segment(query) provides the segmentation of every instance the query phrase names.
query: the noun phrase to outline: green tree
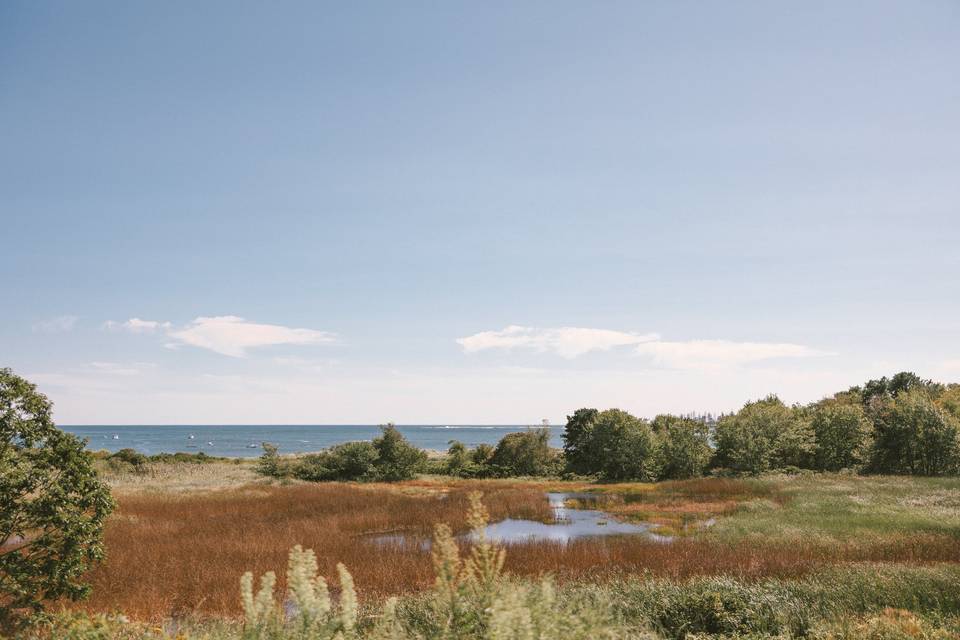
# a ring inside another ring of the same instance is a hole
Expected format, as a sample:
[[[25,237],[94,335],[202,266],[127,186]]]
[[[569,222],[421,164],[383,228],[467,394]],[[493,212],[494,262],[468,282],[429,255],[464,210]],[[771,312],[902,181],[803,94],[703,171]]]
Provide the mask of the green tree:
[[[397,481],[411,479],[422,469],[427,459],[426,452],[410,444],[392,422],[381,427],[382,433],[380,437],[374,439],[372,444],[377,453],[375,465],[378,478],[385,481]]]
[[[937,399],[937,404],[949,413],[955,418],[960,420],[960,384],[950,384],[945,387],[944,391]]]
[[[945,475],[957,472],[960,467],[960,426],[956,418],[939,406],[924,388],[916,388],[887,399],[875,398],[867,409],[874,425],[874,438],[870,466],[870,470],[881,473],[912,474],[928,476]]]
[[[551,471],[555,456],[549,445],[549,430],[544,428],[537,428],[505,435],[498,443],[489,462],[493,466],[503,475],[522,475],[529,476],[544,475]]]
[[[593,426],[599,414],[599,410],[591,408],[582,408],[575,411],[573,415],[567,417],[567,421],[563,435],[564,447],[564,458],[569,469],[575,473],[584,474],[594,473],[597,465],[596,453],[592,446],[594,441],[592,437]]]
[[[842,469],[860,469],[868,460],[872,438],[873,425],[867,418],[860,403],[829,398],[817,403],[810,409],[810,422],[815,438],[815,444],[813,456],[815,469],[827,471],[838,471]]]
[[[709,430],[705,421],[665,414],[657,416],[650,425],[659,443],[659,479],[685,479],[701,476],[708,465],[713,453],[710,445]]]
[[[656,480],[658,473],[658,452],[656,440],[649,423],[619,409],[611,409],[598,413],[589,433],[589,438],[585,444],[584,451],[590,453],[586,465],[589,473],[596,473],[605,481],[636,480],[649,481]]]
[[[900,394],[916,389],[922,389],[936,397],[943,389],[943,385],[928,379],[923,379],[913,372],[903,372],[896,374],[890,378],[884,377],[866,382],[862,389],[856,387],[852,390],[860,390],[862,403],[868,406],[874,399],[895,398]]]
[[[797,467],[806,466],[814,449],[814,435],[809,421],[795,408],[787,407],[774,394],[763,399],[747,403],[738,413],[721,417],[716,428],[716,462],[718,466],[725,467],[741,473],[758,474],[766,471],[790,466]]]
[[[82,580],[91,563],[103,558],[102,534],[104,522],[114,505],[107,487],[96,475],[92,459],[81,440],[56,428],[52,418],[51,402],[31,384],[8,369],[0,369],[0,628],[10,629],[42,611],[45,603],[61,598],[78,599],[87,595],[90,587]]]

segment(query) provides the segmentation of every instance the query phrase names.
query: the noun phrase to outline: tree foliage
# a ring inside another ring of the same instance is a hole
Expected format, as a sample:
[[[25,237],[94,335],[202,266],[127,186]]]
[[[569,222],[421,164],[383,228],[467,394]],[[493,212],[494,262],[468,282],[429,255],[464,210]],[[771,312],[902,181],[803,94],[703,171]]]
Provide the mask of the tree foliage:
[[[377,453],[377,457],[374,463],[377,479],[385,481],[397,481],[411,479],[422,469],[427,457],[424,451],[410,444],[392,422],[381,427],[382,433],[380,437],[374,439],[372,444]]]
[[[826,399],[814,405],[810,412],[810,422],[813,430],[815,442],[813,458],[815,469],[827,471],[838,471],[844,469],[859,469],[867,462],[872,441],[872,424],[867,418],[861,405],[836,399]]]
[[[290,477],[308,481],[398,481],[412,478],[424,467],[427,457],[425,452],[409,443],[392,423],[381,426],[382,434],[371,442],[359,441],[345,442],[316,453],[293,458],[280,457],[277,447],[269,443],[263,443],[264,452],[258,463],[257,470],[261,474],[279,478]]]
[[[738,413],[720,418],[716,429],[717,465],[742,473],[755,474],[783,467],[802,467],[807,465],[815,444],[813,431],[809,423],[798,409],[784,405],[776,396],[770,395],[763,399],[747,403]]]
[[[594,450],[599,458],[596,460],[600,478],[606,481],[635,480],[644,481],[656,481],[658,474],[658,453],[656,440],[648,422],[619,409],[611,409],[600,413],[593,428]]]
[[[910,474],[934,476],[955,473],[960,469],[960,424],[951,414],[939,406],[924,388],[915,388],[890,398],[875,397],[868,408],[874,427],[874,440],[870,465],[871,470],[879,473]]]
[[[551,468],[554,462],[555,456],[549,445],[549,430],[545,428],[537,428],[505,435],[498,443],[489,461],[490,465],[494,466],[500,475],[509,475],[530,476],[545,475]]]
[[[567,417],[567,421],[563,435],[565,461],[569,469],[575,473],[584,474],[589,474],[593,472],[596,455],[592,450],[592,430],[600,411],[590,408],[582,408],[575,411],[573,415]]]
[[[61,598],[80,599],[88,593],[89,587],[82,579],[90,564],[103,558],[102,536],[104,521],[114,506],[108,489],[96,475],[91,455],[84,450],[84,442],[56,428],[52,418],[52,404],[32,384],[7,369],[0,369],[0,627],[10,627],[43,610],[44,603]]]
[[[367,481],[376,479],[376,464],[378,456],[377,450],[371,442],[355,441],[338,444],[318,453],[306,455],[292,463],[292,475],[299,479],[309,481],[349,481],[354,480]]]
[[[704,420],[661,414],[652,421],[651,426],[659,444],[659,479],[686,479],[701,476],[707,468],[711,460],[713,452],[710,443],[710,435],[708,426]]]
[[[888,399],[895,398],[900,394],[916,389],[922,389],[935,396],[942,392],[944,386],[927,379],[922,379],[916,373],[903,371],[896,374],[890,378],[884,377],[867,381],[862,388],[854,388],[860,391],[862,403],[866,406],[876,399]]]

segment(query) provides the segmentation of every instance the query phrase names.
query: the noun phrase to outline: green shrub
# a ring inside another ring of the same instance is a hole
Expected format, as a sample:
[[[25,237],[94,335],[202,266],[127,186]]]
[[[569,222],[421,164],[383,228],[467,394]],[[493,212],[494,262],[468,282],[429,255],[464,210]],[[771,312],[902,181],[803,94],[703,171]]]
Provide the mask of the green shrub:
[[[264,452],[258,460],[256,470],[259,474],[277,478],[289,477],[291,471],[289,467],[279,455],[277,446],[267,442],[263,442],[262,445]]]
[[[446,459],[440,472],[449,475],[465,478],[485,478],[495,476],[498,470],[490,464],[495,449],[488,444],[481,444],[472,450],[467,448],[463,443],[451,439]]]
[[[342,443],[320,453],[306,455],[298,459],[292,466],[292,475],[299,479],[309,481],[324,481],[371,480],[377,477],[376,464],[378,457],[378,451],[371,442],[358,441]]]
[[[489,461],[490,465],[495,468],[495,474],[507,476],[531,476],[546,475],[556,470],[554,466],[556,457],[549,445],[549,430],[544,428],[537,428],[505,435],[498,443]]]
[[[147,464],[148,460],[147,456],[138,452],[131,448],[124,448],[109,456],[108,460],[114,460],[128,464],[137,469],[141,468]]]
[[[471,450],[470,454],[470,458],[473,463],[477,465],[484,465],[488,464],[493,456],[495,449],[495,447],[485,443],[481,443]]]
[[[373,440],[372,445],[377,455],[374,465],[377,479],[385,481],[397,481],[410,479],[423,469],[427,456],[424,451],[410,444],[391,422],[383,427],[381,436]]]
[[[203,464],[221,460],[231,460],[227,458],[211,456],[202,451],[194,453],[181,452],[171,453],[161,453],[148,456],[149,462],[164,463],[168,464],[173,463]],[[240,458],[234,458],[233,461],[240,462]]]
[[[463,443],[455,440],[450,440],[447,453],[446,466],[446,472],[450,475],[459,476],[464,468],[472,463],[470,458],[469,451]]]

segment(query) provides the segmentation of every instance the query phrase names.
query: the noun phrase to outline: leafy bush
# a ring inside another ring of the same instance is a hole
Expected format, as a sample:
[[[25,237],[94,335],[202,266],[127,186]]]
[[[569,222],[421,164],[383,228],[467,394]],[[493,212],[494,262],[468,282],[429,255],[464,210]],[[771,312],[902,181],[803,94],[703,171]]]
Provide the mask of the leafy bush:
[[[292,475],[299,479],[309,481],[327,481],[372,480],[377,478],[376,467],[378,452],[372,443],[359,441],[339,444],[319,453],[306,455],[300,458],[292,466]]]
[[[142,472],[148,461],[147,456],[138,452],[131,448],[124,448],[114,453],[107,458],[108,462],[113,469],[118,470],[131,469],[135,472]]]
[[[470,453],[470,458],[473,463],[477,465],[484,465],[489,464],[496,448],[488,444],[482,443],[476,446]]]
[[[514,476],[531,476],[546,475],[556,470],[554,466],[556,456],[549,445],[549,429],[539,428],[525,431],[507,434],[499,441],[489,461],[499,475]]]
[[[468,448],[462,442],[455,440],[450,440],[447,453],[446,470],[449,475],[459,476],[467,466],[472,464],[470,457]]]
[[[480,445],[471,451],[461,442],[451,439],[446,459],[442,472],[449,475],[465,478],[478,478],[489,477],[495,470],[489,465],[489,461],[493,454],[493,448],[488,445]]]
[[[213,462],[219,460],[230,460],[230,458],[211,456],[202,451],[194,453],[179,452],[173,453],[161,453],[152,455],[148,457],[150,462],[165,463],[176,463],[203,464]]]
[[[426,453],[410,444],[391,422],[383,427],[381,436],[373,440],[372,445],[378,455],[374,463],[377,479],[385,481],[395,481],[411,479],[422,469],[427,459]]]
[[[371,442],[358,441],[342,443],[320,452],[292,458],[280,457],[277,447],[269,443],[263,443],[264,452],[258,460],[257,473],[277,478],[293,477],[304,481],[371,481],[375,480],[392,481],[410,479],[425,468],[427,457],[425,452],[411,445],[391,423],[382,427],[382,435]]]
[[[259,474],[277,478],[287,477],[290,473],[289,465],[285,464],[279,454],[277,446],[267,442],[263,442],[262,445],[264,452],[258,460],[256,469]]]
[[[104,522],[114,506],[108,489],[97,477],[91,455],[84,450],[84,442],[56,428],[51,417],[52,405],[32,384],[7,369],[0,369],[0,630],[19,626],[32,616],[42,611],[45,604],[60,598],[80,599],[90,590],[82,578],[89,565],[103,557],[102,537]]]

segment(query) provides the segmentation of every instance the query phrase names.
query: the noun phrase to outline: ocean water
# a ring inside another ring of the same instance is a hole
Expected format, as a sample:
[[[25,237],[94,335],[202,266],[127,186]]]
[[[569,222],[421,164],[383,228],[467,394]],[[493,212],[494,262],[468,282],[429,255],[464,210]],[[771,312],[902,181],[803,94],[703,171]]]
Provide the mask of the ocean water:
[[[299,453],[317,451],[342,442],[373,439],[379,435],[381,429],[374,425],[74,425],[59,428],[88,440],[87,449],[115,451],[125,448],[131,448],[146,454],[186,452],[191,453],[202,451],[210,455],[236,457],[256,457],[262,453],[261,442],[269,442],[278,446],[281,453]],[[523,425],[398,425],[398,430],[414,445],[424,449],[447,450],[450,440],[458,440],[471,447],[483,443],[494,445],[506,434],[531,428]],[[563,427],[550,428],[552,446],[561,448]]]

